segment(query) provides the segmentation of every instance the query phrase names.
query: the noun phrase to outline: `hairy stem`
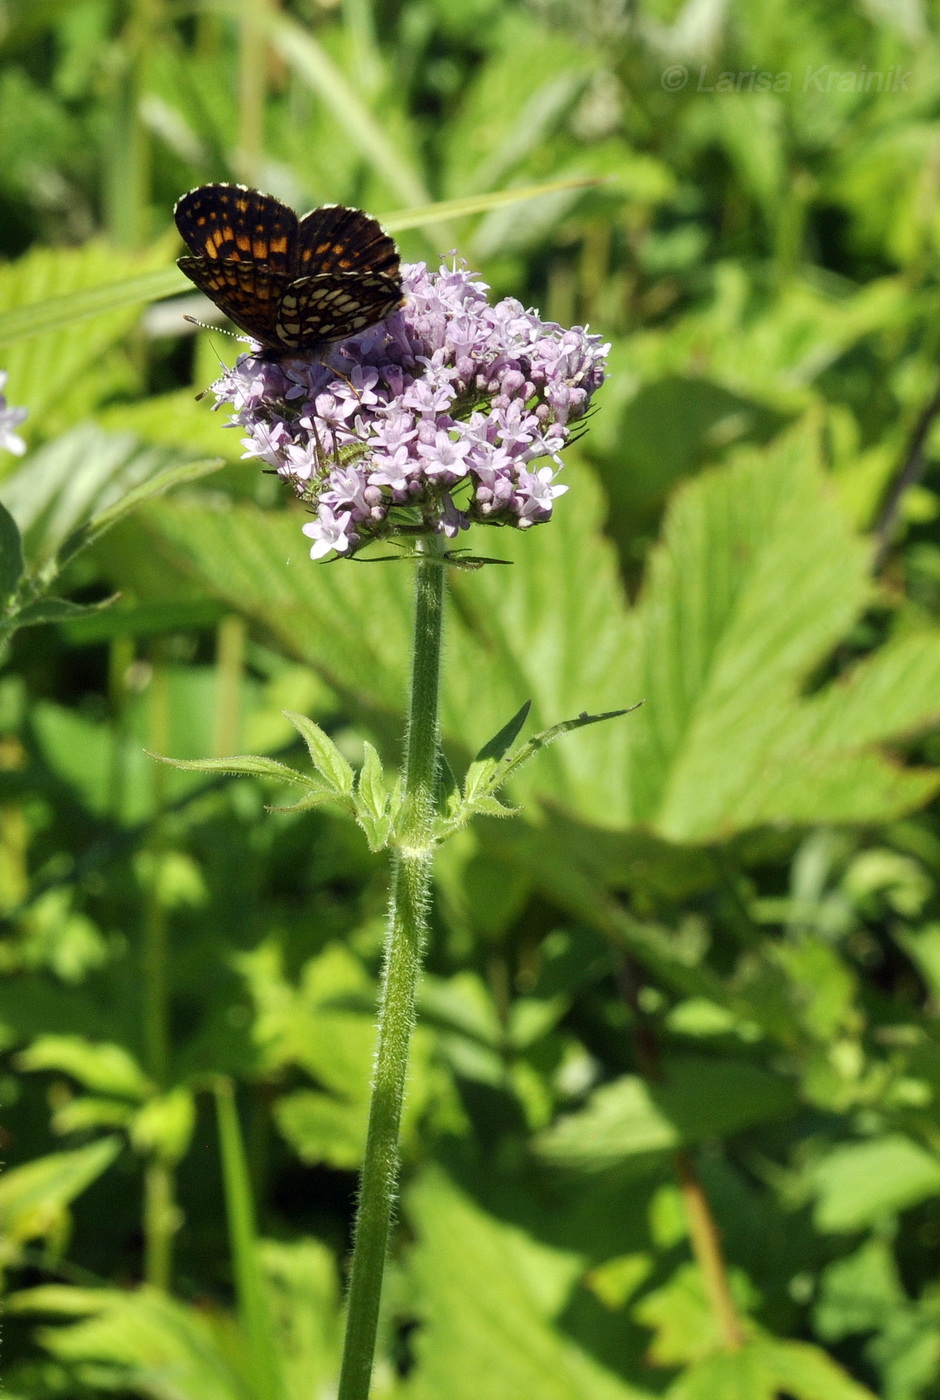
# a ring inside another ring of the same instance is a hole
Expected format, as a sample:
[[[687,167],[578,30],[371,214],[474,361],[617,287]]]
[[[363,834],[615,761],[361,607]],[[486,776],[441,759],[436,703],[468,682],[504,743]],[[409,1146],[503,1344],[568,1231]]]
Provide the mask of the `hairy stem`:
[[[425,939],[432,864],[432,826],[438,763],[438,703],[444,592],[443,570],[437,538],[422,541],[422,557],[417,566],[413,668],[404,768],[404,794],[394,862],[377,1049],[369,1123],[361,1183],[349,1295],[347,1327],[338,1400],[367,1400],[376,1340],[382,1284],[398,1176],[398,1142],[420,961]]]

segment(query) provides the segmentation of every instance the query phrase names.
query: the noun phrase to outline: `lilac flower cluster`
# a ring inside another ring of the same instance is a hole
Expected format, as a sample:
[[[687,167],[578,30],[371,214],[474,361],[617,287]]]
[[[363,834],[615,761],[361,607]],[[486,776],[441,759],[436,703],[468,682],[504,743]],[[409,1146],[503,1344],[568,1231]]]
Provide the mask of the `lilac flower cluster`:
[[[26,408],[8,407],[3,391],[8,377],[8,371],[0,371],[0,448],[19,456],[26,452],[26,444],[14,430],[27,416],[28,412]]]
[[[603,379],[607,351],[599,336],[545,322],[510,297],[491,307],[485,284],[460,264],[433,271],[420,264],[403,267],[405,305],[382,323],[318,357],[271,362],[246,354],[213,387],[219,402],[234,406],[233,422],[247,430],[245,457],[258,457],[288,481],[316,514],[303,530],[312,539],[311,557],[353,553],[367,542],[397,534],[441,533],[451,538],[474,521],[525,528],[550,519],[554,499],[568,489],[554,478],[573,423],[583,416]]]

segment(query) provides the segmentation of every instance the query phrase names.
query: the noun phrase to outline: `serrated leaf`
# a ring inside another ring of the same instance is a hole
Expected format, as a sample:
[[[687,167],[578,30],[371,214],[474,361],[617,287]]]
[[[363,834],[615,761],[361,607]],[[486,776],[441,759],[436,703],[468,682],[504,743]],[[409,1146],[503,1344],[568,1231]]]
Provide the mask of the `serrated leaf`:
[[[0,341],[4,346],[2,360],[9,372],[7,393],[11,402],[24,405],[31,411],[23,430],[28,438],[41,428],[48,409],[136,323],[139,303],[149,296],[181,289],[182,277],[175,268],[166,268],[171,248],[166,244],[141,254],[132,254],[93,241],[81,247],[33,248],[16,261],[0,268]]]
[[[386,814],[388,806],[388,793],[385,785],[382,765],[377,750],[370,742],[364,741],[364,760],[358,776],[357,793],[360,802],[376,820],[381,819]]]
[[[0,606],[4,603],[15,590],[23,572],[24,563],[21,537],[16,521],[4,505],[0,504]]]
[[[668,1400],[753,1400],[778,1400],[782,1393],[796,1400],[875,1400],[872,1392],[854,1380],[821,1349],[806,1343],[759,1336],[751,1340],[740,1350],[731,1354],[711,1356],[686,1370],[667,1392]]]
[[[365,740],[364,749],[364,760],[358,776],[356,790],[356,816],[366,835],[371,850],[375,852],[384,848],[388,840],[391,824],[389,812],[390,803],[380,758],[373,745]]]
[[[310,791],[303,797],[294,803],[281,805],[269,805],[266,810],[273,812],[297,812],[311,810],[331,803],[335,803],[342,800],[334,788],[328,788],[314,784],[312,780],[307,780],[310,784]]]
[[[205,1312],[178,1302],[156,1289],[144,1288],[134,1292],[48,1285],[17,1293],[9,1305],[19,1314],[42,1313],[80,1320],[63,1327],[43,1327],[38,1335],[43,1346],[54,1356],[74,1364],[94,1363],[107,1379],[108,1389],[132,1390],[145,1395],[178,1397],[182,1400],[254,1400],[255,1393],[244,1381],[245,1356],[240,1346],[233,1358]]]
[[[310,1090],[300,1090],[280,1097],[273,1113],[280,1132],[302,1161],[312,1164],[323,1163],[340,1170],[356,1170],[361,1166],[368,1120],[368,1103],[364,1100],[347,1102],[326,1094]]]
[[[312,719],[285,709],[284,714],[298,730],[304,740],[314,766],[324,779],[339,795],[348,796],[352,794],[354,779],[353,769],[326,733]]]
[[[261,777],[282,783],[289,783],[314,789],[318,786],[309,776],[277,761],[260,755],[242,755],[227,757],[185,760],[146,751],[150,757],[175,768],[192,771],[214,772]]]
[[[902,767],[881,753],[880,745],[933,724],[938,709],[940,634],[933,628],[875,653],[852,674],[804,700],[804,681],[844,635],[870,596],[869,545],[852,533],[826,488],[815,431],[810,424],[681,488],[671,510],[637,609],[625,609],[612,550],[596,533],[600,505],[590,479],[566,467],[573,489],[557,504],[552,522],[539,530],[490,532],[489,553],[514,560],[513,570],[455,574],[451,585],[460,602],[449,621],[450,651],[461,663],[444,670],[442,731],[462,747],[482,741],[529,695],[538,727],[551,726],[559,714],[606,713],[643,698],[643,708],[624,725],[585,727],[545,751],[516,780],[520,794],[551,801],[597,826],[635,832],[641,826],[667,841],[709,841],[774,821],[877,821],[922,804],[940,783],[933,771]],[[259,617],[290,652],[314,664],[333,687],[374,711],[401,710],[407,686],[405,662],[410,646],[410,577],[407,569],[311,569],[292,520],[244,508],[223,512],[160,504],[147,521],[210,588]]]
[[[416,1400],[437,1400],[446,1393],[453,1400],[517,1400],[525,1395],[544,1400],[649,1400],[644,1393],[609,1370],[554,1322],[584,1266],[575,1252],[551,1248],[492,1216],[437,1171],[424,1174],[405,1202],[419,1240],[409,1258],[409,1273],[418,1297],[423,1323],[415,1338],[415,1366],[409,1378],[409,1393]]]

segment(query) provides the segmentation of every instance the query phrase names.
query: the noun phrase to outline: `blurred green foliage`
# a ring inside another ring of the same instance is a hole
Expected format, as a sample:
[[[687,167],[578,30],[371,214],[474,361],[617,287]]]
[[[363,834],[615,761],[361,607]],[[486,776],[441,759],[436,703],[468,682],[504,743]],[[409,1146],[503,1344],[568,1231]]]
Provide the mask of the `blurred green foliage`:
[[[170,211],[179,193],[206,180],[246,180],[302,208],[335,200],[387,215],[412,261],[457,248],[494,288],[612,339],[611,372],[548,529],[475,538],[476,551],[513,563],[453,577],[442,737],[455,772],[529,699],[534,726],[645,701],[627,718],[565,736],[513,784],[523,817],[479,820],[442,849],[403,1136],[403,1193],[373,1394],[398,1400],[848,1400],[940,1398],[940,280],[940,6],[933,0],[834,7],[767,0],[248,0],[178,7],[163,0],[8,0],[0,9],[0,361],[10,403],[28,407],[26,458],[3,457],[0,524],[4,665],[0,678],[0,1072],[5,1385],[10,1400],[142,1396],[162,1400],[311,1400],[336,1382],[343,1282],[367,1103],[387,869],[340,810],[286,811],[274,761],[304,762],[287,710],[313,716],[356,770],[374,745],[388,768],[398,761],[411,614],[407,568],[311,565],[295,508],[196,396],[233,346],[146,299],[181,288]],[[154,766],[144,748],[177,757],[270,754],[266,773],[229,778]],[[555,181],[552,191],[467,215],[434,204]]]

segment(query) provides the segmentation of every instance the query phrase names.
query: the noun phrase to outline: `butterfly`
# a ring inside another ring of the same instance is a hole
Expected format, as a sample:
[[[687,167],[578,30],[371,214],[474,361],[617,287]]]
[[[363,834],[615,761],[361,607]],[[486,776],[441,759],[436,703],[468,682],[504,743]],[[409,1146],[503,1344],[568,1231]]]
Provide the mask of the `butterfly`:
[[[175,205],[173,217],[192,255],[178,259],[178,266],[235,324],[261,345],[268,360],[310,353],[354,335],[386,318],[403,301],[398,249],[376,220],[361,210],[326,204],[300,217],[278,199],[237,184],[208,184],[189,191]]]

